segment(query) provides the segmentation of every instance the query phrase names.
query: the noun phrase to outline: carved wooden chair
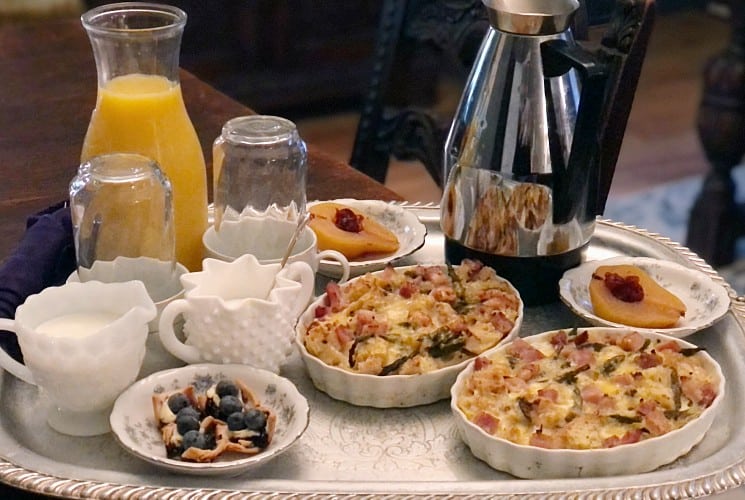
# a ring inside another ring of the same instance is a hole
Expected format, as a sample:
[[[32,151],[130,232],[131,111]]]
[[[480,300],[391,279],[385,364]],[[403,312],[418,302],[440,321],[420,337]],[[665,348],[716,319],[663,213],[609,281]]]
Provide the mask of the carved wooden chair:
[[[480,0],[384,0],[382,7],[372,77],[364,99],[350,163],[358,169],[379,181],[384,183],[391,156],[404,160],[420,160],[439,187],[443,185],[443,149],[452,116],[439,116],[428,107],[401,101],[403,81],[432,80],[436,75],[423,75],[411,70],[416,55],[424,53],[425,57],[439,65],[448,65],[465,79],[488,27],[485,8]],[[573,28],[575,38],[590,43],[590,27],[604,24],[607,30],[599,42],[595,41],[598,57],[611,59],[622,83],[608,89],[610,105],[606,111],[604,122],[608,124],[602,138],[601,170],[610,173],[600,178],[600,212],[604,208],[606,199],[652,28],[654,13],[654,0],[581,0]],[[618,80],[611,75],[610,81]]]
[[[416,102],[416,93],[425,88],[430,99],[439,64],[447,63],[453,73],[465,79],[488,26],[486,12],[480,0],[385,0],[382,4],[370,84],[363,101],[360,118],[350,162],[352,166],[381,182],[385,182],[390,156],[403,160],[420,160],[437,185],[442,186],[442,150],[452,116],[439,116],[424,102]]]
[[[726,0],[730,13],[731,37],[728,46],[709,60],[703,73],[703,93],[698,112],[697,125],[699,135],[706,156],[711,165],[689,215],[686,245],[713,266],[720,266],[734,262],[736,241],[745,235],[745,207],[737,205],[735,198],[735,185],[732,175],[733,168],[741,163],[745,151],[745,3],[738,0]]]

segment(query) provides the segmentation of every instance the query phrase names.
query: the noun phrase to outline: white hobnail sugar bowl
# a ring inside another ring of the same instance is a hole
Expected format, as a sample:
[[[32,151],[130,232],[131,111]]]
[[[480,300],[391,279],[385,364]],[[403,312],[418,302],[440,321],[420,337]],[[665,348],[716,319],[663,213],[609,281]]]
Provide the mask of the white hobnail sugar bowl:
[[[314,290],[315,274],[306,262],[292,262],[280,270],[278,264],[261,265],[253,255],[247,254],[231,262],[208,258],[203,261],[203,271],[184,274],[181,278],[185,290],[184,298],[175,300],[165,307],[159,323],[159,334],[164,347],[175,356],[189,363],[238,363],[265,369],[276,373],[292,349],[294,329],[297,319],[310,300]],[[176,317],[184,316],[183,339],[173,327]]]

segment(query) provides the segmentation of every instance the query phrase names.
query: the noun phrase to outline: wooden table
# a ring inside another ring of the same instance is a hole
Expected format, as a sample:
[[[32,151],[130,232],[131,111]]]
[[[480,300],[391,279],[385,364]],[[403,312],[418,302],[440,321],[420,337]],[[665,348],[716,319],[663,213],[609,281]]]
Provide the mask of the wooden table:
[[[0,262],[7,257],[23,233],[27,216],[67,197],[68,184],[76,172],[83,140],[96,97],[97,84],[93,53],[86,35],[78,19],[35,24],[0,26]],[[310,144],[309,151],[308,199],[327,199],[343,197],[370,199],[399,200],[400,196],[345,164],[335,160]],[[208,176],[211,180],[211,144],[219,134],[223,124],[232,117],[253,114],[252,110],[219,92],[187,72],[182,72],[182,85],[185,102],[200,139],[208,166]]]

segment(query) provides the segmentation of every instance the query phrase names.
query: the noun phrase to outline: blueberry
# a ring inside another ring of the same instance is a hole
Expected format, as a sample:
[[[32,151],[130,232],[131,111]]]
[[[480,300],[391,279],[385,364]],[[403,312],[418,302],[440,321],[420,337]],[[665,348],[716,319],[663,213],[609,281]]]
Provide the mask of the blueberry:
[[[204,435],[205,437],[205,449],[214,449],[217,445],[216,441],[216,437],[214,433],[209,433]]]
[[[177,414],[177,418],[181,417],[190,416],[195,418],[198,420],[200,419],[200,415],[198,411],[193,407],[191,406],[187,406],[189,407],[182,408]]]
[[[194,430],[198,431],[200,427],[200,423],[198,418],[196,418],[188,412],[184,412],[183,409],[179,414],[176,419],[177,429],[180,434],[184,435],[188,432]]]
[[[257,447],[262,449],[267,447],[269,443],[268,434],[262,430],[258,435],[251,438],[252,443]]]
[[[207,449],[208,445],[208,441],[205,435],[196,430],[191,430],[184,434],[183,439],[183,446],[184,450],[193,447],[201,449]]]
[[[244,416],[242,412],[235,412],[230,414],[227,419],[227,423],[229,430],[234,431],[240,430],[246,428],[245,422],[244,420]]]
[[[255,408],[246,411],[244,415],[244,419],[245,427],[250,430],[259,431],[264,429],[266,425],[267,421],[266,415],[261,411]]]
[[[241,412],[243,409],[243,404],[236,396],[228,395],[221,398],[219,406],[220,413],[223,418],[226,418],[233,413],[237,412]]]
[[[226,380],[221,380],[216,387],[216,391],[217,395],[221,398],[229,395],[238,397],[239,393],[239,389],[233,382]]]
[[[176,414],[182,409],[191,405],[187,397],[182,393],[177,393],[170,396],[167,401],[168,406],[171,411]]]

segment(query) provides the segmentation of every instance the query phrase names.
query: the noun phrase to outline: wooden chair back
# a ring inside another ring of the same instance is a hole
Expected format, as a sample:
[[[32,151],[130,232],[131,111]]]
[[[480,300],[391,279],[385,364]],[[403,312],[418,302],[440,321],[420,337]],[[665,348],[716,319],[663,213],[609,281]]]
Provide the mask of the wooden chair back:
[[[437,184],[442,186],[442,148],[452,116],[440,116],[431,106],[436,90],[434,85],[441,65],[446,63],[451,74],[460,75],[464,81],[488,26],[485,8],[480,0],[383,0],[370,82],[363,101],[350,164],[380,182],[384,183],[391,155],[403,160],[420,160]]]

